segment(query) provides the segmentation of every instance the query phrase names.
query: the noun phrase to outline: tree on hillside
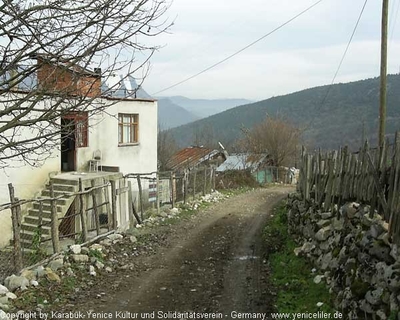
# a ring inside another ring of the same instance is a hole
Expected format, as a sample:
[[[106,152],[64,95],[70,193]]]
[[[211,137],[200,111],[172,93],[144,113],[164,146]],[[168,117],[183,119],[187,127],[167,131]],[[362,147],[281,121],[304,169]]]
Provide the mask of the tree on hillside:
[[[238,145],[241,150],[257,154],[267,153],[275,166],[284,166],[293,165],[300,139],[300,133],[299,129],[289,123],[288,121],[281,117],[276,117],[274,118],[267,116],[264,121],[256,125],[252,129],[242,128],[242,132],[244,136],[239,142]]]
[[[5,168],[11,165],[39,165],[49,156],[56,146],[60,147],[61,126],[60,119],[62,115],[75,112],[90,111],[89,116],[105,111],[112,100],[103,101],[95,100],[101,95],[110,94],[120,83],[99,90],[99,81],[105,83],[109,77],[122,73],[127,77],[140,73],[140,79],[144,79],[148,69],[148,61],[157,47],[151,39],[165,30],[169,26],[162,18],[168,7],[167,0],[85,0],[81,1],[69,0],[4,0],[0,5],[0,168]],[[135,96],[135,89],[124,94]],[[75,94],[78,86],[81,93]]]
[[[192,145],[198,146],[202,146],[210,149],[217,148],[218,141],[215,135],[213,127],[209,125],[202,127],[198,125],[196,125],[193,129],[193,134],[192,132],[193,138]]]
[[[160,127],[159,126],[158,131],[157,151],[158,165],[158,169],[161,171],[165,171],[168,169],[166,165],[174,154],[178,151],[178,147],[172,135],[169,131],[165,130],[164,131],[160,129]]]

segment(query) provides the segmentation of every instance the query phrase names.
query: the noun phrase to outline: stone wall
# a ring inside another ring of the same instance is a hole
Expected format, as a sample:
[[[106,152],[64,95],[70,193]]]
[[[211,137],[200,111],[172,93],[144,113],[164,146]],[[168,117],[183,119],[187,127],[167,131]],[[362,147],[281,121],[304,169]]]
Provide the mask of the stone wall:
[[[306,256],[316,266],[314,282],[319,283],[324,281],[335,298],[335,307],[348,318],[379,319],[400,319],[399,305],[400,301],[400,261],[398,251],[398,246],[390,241],[388,233],[388,226],[376,212],[372,218],[369,217],[370,206],[356,203],[348,203],[339,208],[334,208],[334,212],[324,212],[317,208],[313,201],[305,203],[298,194],[291,194],[288,200],[288,209],[289,231],[301,246],[295,249],[295,254]]]

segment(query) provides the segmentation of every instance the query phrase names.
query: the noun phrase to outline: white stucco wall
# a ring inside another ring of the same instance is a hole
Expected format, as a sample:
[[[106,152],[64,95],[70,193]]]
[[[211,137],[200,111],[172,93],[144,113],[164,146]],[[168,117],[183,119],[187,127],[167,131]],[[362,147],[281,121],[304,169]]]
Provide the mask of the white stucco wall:
[[[88,162],[93,156],[94,151],[100,150],[102,154],[102,165],[118,167],[123,174],[134,173],[143,173],[152,172],[157,170],[157,101],[127,100],[120,100],[108,107],[105,112],[89,117],[89,137],[88,148],[77,148],[77,160],[78,170],[82,171],[86,171],[88,167]],[[139,141],[137,145],[121,146],[118,145],[118,113],[135,114],[139,114]]]
[[[51,153],[45,152],[39,149],[35,151],[48,157],[40,166],[33,167],[24,162],[19,158],[12,158],[7,161],[7,165],[4,169],[0,170],[0,204],[10,203],[8,184],[12,183],[15,190],[15,196],[21,199],[29,199],[39,194],[42,188],[49,178],[49,173],[60,170],[60,150],[54,149]],[[10,210],[0,211],[0,247],[7,245],[12,236],[12,231],[11,214]],[[6,131],[1,133],[1,139],[3,143],[6,136],[9,140],[12,135],[16,141],[22,141],[33,136],[38,132],[28,127],[20,128],[16,134],[11,130]],[[0,95],[0,110],[14,103],[13,101],[24,98],[25,93],[9,93]],[[42,106],[50,102],[39,101],[38,107]],[[4,156],[11,153],[7,152],[1,155]],[[7,120],[3,116],[0,120]]]

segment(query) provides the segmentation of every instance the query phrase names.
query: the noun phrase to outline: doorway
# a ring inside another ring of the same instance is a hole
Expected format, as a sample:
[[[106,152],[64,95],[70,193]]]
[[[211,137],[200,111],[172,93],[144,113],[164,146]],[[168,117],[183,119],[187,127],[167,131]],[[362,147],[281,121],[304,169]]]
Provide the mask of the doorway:
[[[63,172],[76,171],[76,149],[75,126],[75,118],[66,116],[61,118],[61,169]]]

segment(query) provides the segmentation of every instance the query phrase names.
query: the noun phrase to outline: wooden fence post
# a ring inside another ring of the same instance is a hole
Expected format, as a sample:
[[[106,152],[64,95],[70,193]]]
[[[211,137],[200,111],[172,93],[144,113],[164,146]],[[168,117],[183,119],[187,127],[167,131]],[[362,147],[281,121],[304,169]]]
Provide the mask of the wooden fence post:
[[[54,194],[54,189],[53,182],[54,181],[50,180],[50,195],[51,199],[50,203],[51,209],[51,231],[52,239],[53,251],[54,253],[58,253],[60,252],[59,233],[59,224],[56,206],[56,200],[54,199],[55,195]]]
[[[80,211],[81,225],[82,233],[81,240],[82,242],[86,242],[87,240],[87,226],[86,211],[86,207],[85,203],[84,194],[82,194],[83,190],[82,180],[83,179],[79,178],[79,189],[80,195],[79,193]]]
[[[193,200],[195,200],[196,190],[196,183],[197,173],[197,169],[195,169],[197,168],[193,169],[194,173],[193,182]]]
[[[109,189],[108,185],[106,188],[105,186],[105,193],[104,195],[106,204],[107,212],[107,223],[108,231],[111,231],[112,229],[113,217],[111,205],[110,200]],[[103,184],[106,184],[106,181],[103,177]]]
[[[128,181],[128,192],[129,214],[130,227],[133,227],[134,225],[134,219],[133,221],[134,215],[134,208],[132,196],[132,186],[131,181]]]
[[[188,169],[185,169],[183,179],[182,186],[183,184],[183,201],[185,205],[187,201],[187,192],[188,186],[187,188],[188,174]]]
[[[207,170],[208,169],[204,168],[204,179],[203,183],[204,181],[203,188],[203,196],[207,195],[206,194],[206,188],[207,174]]]
[[[389,235],[392,236],[395,231],[398,219],[398,215],[396,215],[397,203],[397,187],[399,178],[400,164],[400,133],[396,132],[393,160],[392,164],[391,177],[389,187],[389,191],[388,202],[387,200],[389,215],[388,213],[389,219]]]
[[[116,181],[114,180],[110,180],[111,186],[111,198],[112,216],[112,226],[114,230],[117,228],[117,202],[116,185]]]
[[[42,219],[43,213],[43,201],[40,201],[39,204],[39,209],[38,224],[39,229],[43,228],[42,227],[42,221],[43,217]]]
[[[215,170],[214,168],[210,168],[210,194],[212,193],[213,185],[212,181],[213,175],[214,170]]]
[[[139,194],[140,207],[141,213],[141,219],[143,222],[144,218],[144,213],[143,202],[143,198],[141,182],[140,175],[137,175],[137,179]]]
[[[91,194],[92,196],[93,210],[95,218],[95,222],[97,235],[101,234],[100,233],[100,221],[98,211],[97,201],[96,196],[96,190],[92,190]],[[95,187],[95,183],[94,180],[91,180],[91,187],[93,188]]]
[[[171,200],[172,208],[176,207],[175,206],[175,176],[173,172],[171,172],[170,175],[170,182],[171,188],[170,186],[171,196]]]
[[[216,168],[214,168],[213,171],[213,190],[216,191]]]
[[[10,182],[8,185],[11,205],[12,205],[11,209],[11,213],[13,232],[13,244],[14,248],[13,253],[14,266],[14,270],[17,274],[22,269],[23,265],[22,253],[21,240],[20,236],[21,236],[21,222],[20,206],[16,197],[15,199],[14,188]]]
[[[160,212],[160,200],[159,189],[160,183],[159,174],[160,173],[156,172],[156,198],[157,204],[156,202],[157,211],[158,215]]]

